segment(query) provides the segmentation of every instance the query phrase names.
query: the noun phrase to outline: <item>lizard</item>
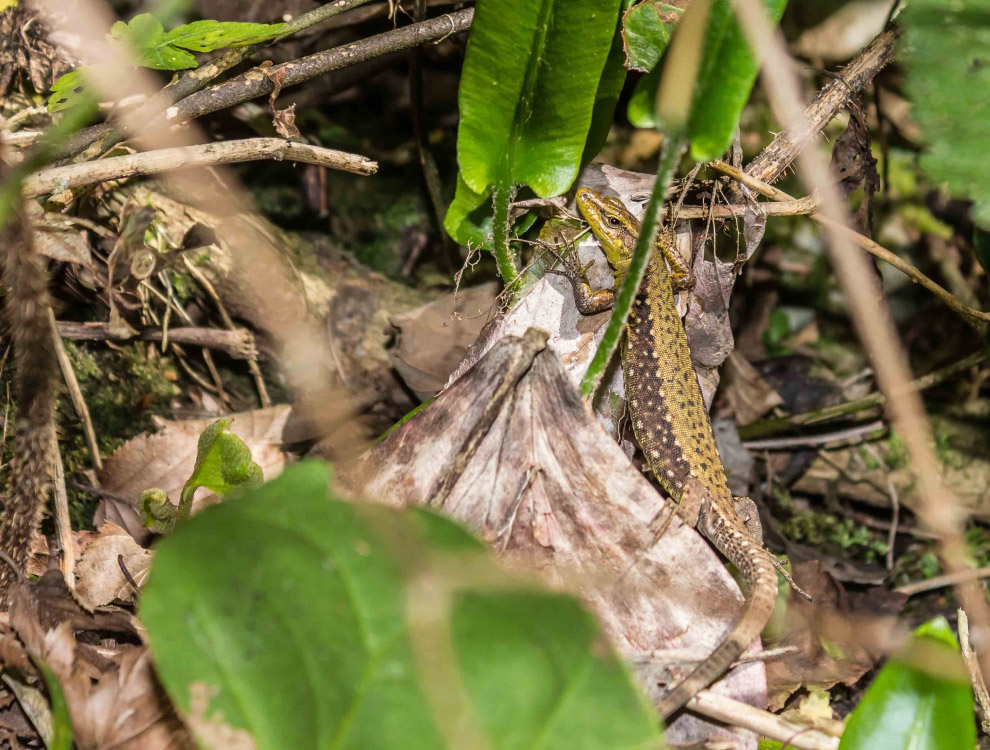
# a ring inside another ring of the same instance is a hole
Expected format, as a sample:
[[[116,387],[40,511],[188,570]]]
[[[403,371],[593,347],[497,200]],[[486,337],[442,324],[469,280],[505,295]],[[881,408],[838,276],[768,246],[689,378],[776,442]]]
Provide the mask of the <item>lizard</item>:
[[[760,634],[774,610],[777,594],[776,558],[763,547],[761,530],[754,502],[748,498],[734,498],[728,485],[690,353],[687,337],[674,298],[674,291],[692,285],[693,278],[661,236],[656,245],[630,313],[621,350],[626,395],[634,434],[655,477],[677,503],[677,512],[687,524],[699,529],[713,545],[742,572],[750,590],[742,615],[721,644],[658,702],[657,711],[665,718],[682,708],[696,693],[716,680]],[[615,288],[592,291],[572,253],[560,272],[570,279],[579,311],[587,315],[610,308],[629,267],[641,224],[617,198],[580,187],[575,201],[604,252],[615,274]]]

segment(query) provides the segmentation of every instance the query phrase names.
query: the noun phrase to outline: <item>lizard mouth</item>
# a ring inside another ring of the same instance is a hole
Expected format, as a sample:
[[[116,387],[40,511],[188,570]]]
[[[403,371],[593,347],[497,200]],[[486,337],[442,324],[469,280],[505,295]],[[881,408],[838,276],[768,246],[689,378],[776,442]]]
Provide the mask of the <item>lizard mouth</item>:
[[[595,204],[595,192],[588,188],[579,188],[576,193],[576,204],[583,214],[587,215],[587,213]]]

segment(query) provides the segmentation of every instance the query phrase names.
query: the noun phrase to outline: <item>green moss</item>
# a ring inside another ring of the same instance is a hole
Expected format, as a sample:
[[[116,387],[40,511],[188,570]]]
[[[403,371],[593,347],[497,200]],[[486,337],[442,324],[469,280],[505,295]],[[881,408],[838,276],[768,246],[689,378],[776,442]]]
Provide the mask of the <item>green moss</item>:
[[[172,417],[170,402],[179,392],[175,384],[176,374],[169,360],[159,357],[149,358],[147,344],[131,344],[117,348],[95,347],[91,350],[82,345],[66,341],[66,348],[90,414],[101,455],[105,458],[130,438],[153,429],[152,417],[156,415]],[[66,474],[87,483],[82,472],[93,467],[81,423],[67,394],[59,399],[59,427],[60,447]],[[90,528],[97,500],[90,495],[69,487],[70,511],[74,528]]]
[[[934,542],[920,545],[916,545],[899,557],[890,578],[893,586],[900,586],[922,580],[933,578],[942,572],[941,566],[934,549]]]
[[[908,465],[908,455],[905,442],[897,434],[892,434],[887,442],[887,453],[885,461],[890,468],[899,468]]]
[[[886,554],[888,547],[886,540],[870,529],[849,519],[812,511],[804,511],[796,514],[783,525],[783,531],[791,539],[847,557],[856,557],[869,563]]]
[[[177,271],[173,269],[169,271],[169,279],[175,295],[181,303],[185,303],[193,297],[197,289],[196,283],[190,274]]]
[[[936,552],[935,542],[928,542],[916,545],[900,556],[891,577],[892,582],[896,587],[918,581],[930,579],[942,574],[943,570]],[[973,526],[965,530],[964,538],[970,556],[974,565],[978,567],[990,567],[990,529],[980,526]]]

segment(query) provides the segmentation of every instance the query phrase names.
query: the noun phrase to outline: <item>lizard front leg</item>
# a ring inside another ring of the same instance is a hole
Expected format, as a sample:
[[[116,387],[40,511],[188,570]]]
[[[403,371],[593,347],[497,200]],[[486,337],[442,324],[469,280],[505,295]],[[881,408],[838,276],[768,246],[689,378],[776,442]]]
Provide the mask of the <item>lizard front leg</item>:
[[[590,315],[610,309],[614,305],[615,293],[613,289],[592,290],[586,276],[586,267],[582,267],[576,259],[576,249],[572,247],[569,252],[562,256],[562,267],[553,269],[547,272],[564,276],[570,281],[573,288],[575,301],[578,311],[585,315]]]

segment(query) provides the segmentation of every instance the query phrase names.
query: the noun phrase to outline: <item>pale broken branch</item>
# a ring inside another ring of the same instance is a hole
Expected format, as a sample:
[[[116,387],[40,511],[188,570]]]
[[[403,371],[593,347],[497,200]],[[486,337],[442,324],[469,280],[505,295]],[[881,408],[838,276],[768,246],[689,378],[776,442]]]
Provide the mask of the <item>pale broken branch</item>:
[[[839,739],[816,729],[793,724],[778,716],[706,689],[699,692],[686,706],[690,710],[727,724],[745,728],[767,737],[783,742],[788,747],[793,747],[802,750],[836,750],[839,746]]]
[[[249,359],[256,354],[254,338],[250,331],[243,329],[228,330],[187,326],[168,329],[168,342],[219,350],[237,359]],[[72,340],[108,341],[126,341],[130,340],[161,341],[164,335],[163,330],[154,328],[144,330],[131,337],[123,336],[106,323],[82,323],[62,321],[58,323],[59,336]]]
[[[377,172],[377,163],[362,156],[336,150],[274,138],[254,138],[248,139],[169,148],[42,170],[25,179],[22,195],[32,197],[90,184],[140,175],[146,175],[187,168],[211,166],[264,159],[283,160],[307,163],[362,175],[370,175]]]
[[[990,314],[967,306],[957,297],[923,273],[919,269],[869,238],[846,226],[833,221],[817,210],[809,212],[809,217],[832,231],[840,232],[859,247],[893,266],[934,294],[978,331],[985,331],[990,325]],[[710,161],[711,166],[765,196],[789,206],[796,200],[787,193],[759,180],[721,160]]]

